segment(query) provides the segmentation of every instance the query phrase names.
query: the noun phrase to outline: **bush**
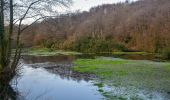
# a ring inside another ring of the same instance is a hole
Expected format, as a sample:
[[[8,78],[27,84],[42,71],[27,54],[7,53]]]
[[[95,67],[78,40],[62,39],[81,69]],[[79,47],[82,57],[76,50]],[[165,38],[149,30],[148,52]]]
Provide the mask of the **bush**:
[[[86,53],[101,53],[103,52],[108,53],[114,51],[112,50],[123,51],[127,51],[127,50],[123,45],[117,44],[113,41],[115,40],[109,39],[102,39],[98,38],[86,37],[87,38],[82,38],[74,43],[73,50]]]
[[[116,50],[125,52],[129,51],[124,45],[118,44],[114,44],[114,47]]]
[[[53,47],[55,43],[52,41],[44,40],[43,42],[42,40],[41,46],[44,48],[53,48]]]
[[[166,51],[165,49],[163,53],[164,55],[167,59],[170,59],[170,49],[167,49]]]

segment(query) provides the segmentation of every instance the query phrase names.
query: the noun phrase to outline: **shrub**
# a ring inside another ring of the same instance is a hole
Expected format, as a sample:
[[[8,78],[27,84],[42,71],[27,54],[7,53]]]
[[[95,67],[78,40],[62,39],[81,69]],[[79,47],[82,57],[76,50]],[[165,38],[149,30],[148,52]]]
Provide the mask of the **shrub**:
[[[120,44],[114,44],[115,51],[116,50],[125,52],[129,51],[124,45]]]
[[[166,51],[165,49],[163,53],[164,55],[167,59],[170,59],[170,49],[166,49]]]
[[[118,51],[127,51],[127,50],[123,45],[117,44],[115,43],[113,39],[102,39],[98,38],[86,37],[87,38],[82,38],[74,43],[73,50],[81,52],[90,53],[98,53],[107,52],[107,53],[111,52],[115,49]]]

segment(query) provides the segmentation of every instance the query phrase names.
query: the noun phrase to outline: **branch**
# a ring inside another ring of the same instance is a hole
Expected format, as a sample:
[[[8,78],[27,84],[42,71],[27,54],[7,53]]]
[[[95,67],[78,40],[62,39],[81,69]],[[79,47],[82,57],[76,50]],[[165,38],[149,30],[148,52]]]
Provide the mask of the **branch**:
[[[41,17],[37,19],[32,23],[29,25],[28,25],[21,30],[21,33],[28,28],[34,24],[38,21],[45,18],[55,17],[57,16],[45,16]]]
[[[22,20],[25,18],[29,11],[32,6],[37,3],[41,1],[42,0],[38,0],[36,1],[31,3],[28,7],[25,13],[21,19]]]
[[[39,16],[40,16],[40,14],[36,14],[36,15],[29,16],[24,18],[24,21],[26,19],[33,18]],[[15,19],[13,24],[15,24],[21,20],[21,18],[17,19]]]

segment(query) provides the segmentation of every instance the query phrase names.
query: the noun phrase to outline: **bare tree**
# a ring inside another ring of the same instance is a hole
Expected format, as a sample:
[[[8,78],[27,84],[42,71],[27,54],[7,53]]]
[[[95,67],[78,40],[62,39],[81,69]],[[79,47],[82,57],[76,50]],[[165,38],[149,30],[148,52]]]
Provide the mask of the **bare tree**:
[[[9,81],[11,76],[12,78],[16,71],[16,68],[18,64],[20,57],[21,49],[22,45],[20,41],[20,37],[22,32],[23,32],[29,27],[35,23],[42,20],[47,18],[56,17],[58,14],[58,12],[57,12],[59,8],[61,9],[65,7],[69,7],[72,2],[71,0],[0,0],[0,74],[7,74],[8,78],[9,76]],[[12,50],[11,48],[12,36],[14,32],[14,25],[17,29],[17,33],[16,31],[17,36],[16,37],[16,47],[13,60],[11,60],[11,56]],[[6,26],[7,27],[9,26],[8,30],[6,30]],[[25,24],[27,25],[22,25]]]
[[[123,45],[130,50],[135,51],[141,51],[161,53],[165,50],[170,48],[170,28],[169,30],[170,22],[170,0],[140,0],[135,2],[131,2],[131,0],[126,0],[127,2],[115,4],[107,4],[100,6],[92,8],[89,12],[82,12],[70,14],[65,14],[54,19],[56,21],[50,21],[52,19],[49,19],[40,23],[36,24],[37,27],[32,27],[35,31],[36,35],[33,36],[29,38],[39,38],[40,44],[43,40],[53,42],[51,38],[47,38],[46,34],[47,36],[53,35],[54,40],[60,37],[62,41],[54,44],[58,49],[62,49],[70,47],[71,49],[75,44],[79,42],[78,40],[86,39],[87,35],[95,38],[100,37],[107,39],[111,39],[115,40],[115,43]],[[28,38],[28,41],[24,41],[24,43],[30,43]],[[35,42],[33,45],[37,45]],[[25,40],[25,38],[22,39]],[[43,31],[42,29],[43,26]],[[73,42],[74,39],[74,44]],[[86,49],[88,48],[83,48]]]

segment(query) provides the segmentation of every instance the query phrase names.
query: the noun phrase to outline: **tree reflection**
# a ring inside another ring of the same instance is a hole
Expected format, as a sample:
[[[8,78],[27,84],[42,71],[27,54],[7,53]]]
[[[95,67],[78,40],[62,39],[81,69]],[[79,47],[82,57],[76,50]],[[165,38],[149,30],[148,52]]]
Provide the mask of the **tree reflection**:
[[[0,87],[0,100],[17,100],[17,92],[14,91],[12,87],[8,84],[3,84],[3,83],[1,80]]]
[[[17,97],[18,93],[11,87],[10,83],[12,79],[16,76],[16,74],[12,74],[8,73],[9,74],[5,73],[5,74],[2,72],[1,71],[0,78],[0,100],[17,100]]]

